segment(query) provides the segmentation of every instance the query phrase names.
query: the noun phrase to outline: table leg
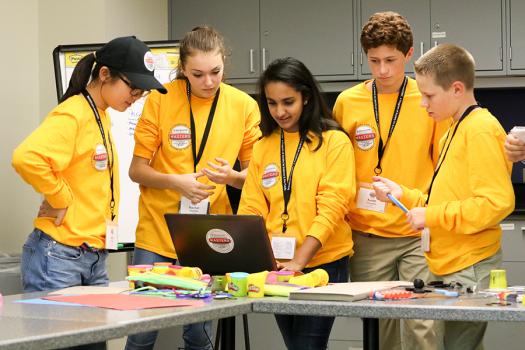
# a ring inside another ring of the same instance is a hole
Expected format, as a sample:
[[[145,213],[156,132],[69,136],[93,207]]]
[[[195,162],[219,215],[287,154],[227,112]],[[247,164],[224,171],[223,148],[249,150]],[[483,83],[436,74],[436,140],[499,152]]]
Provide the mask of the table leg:
[[[228,350],[231,349],[235,349],[235,317],[230,317],[226,318],[220,319],[221,325],[220,329],[221,333],[220,340],[221,340],[220,345],[221,343],[220,349]]]
[[[243,320],[244,334],[245,346],[245,350],[250,350],[249,331],[248,323],[247,314],[243,314]]]
[[[376,318],[363,318],[363,350],[379,350],[379,320]]]

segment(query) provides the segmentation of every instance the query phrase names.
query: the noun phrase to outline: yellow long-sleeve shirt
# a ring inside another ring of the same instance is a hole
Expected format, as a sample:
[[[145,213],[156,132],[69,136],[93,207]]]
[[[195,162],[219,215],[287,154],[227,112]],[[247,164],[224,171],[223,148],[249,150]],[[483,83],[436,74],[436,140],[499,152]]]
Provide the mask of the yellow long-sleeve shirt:
[[[440,149],[446,148],[445,142],[451,144],[433,185],[426,213],[426,225],[430,230],[430,252],[425,254],[431,271],[438,275],[444,275],[459,271],[493,255],[500,249],[501,239],[501,230],[499,223],[513,211],[515,198],[510,176],[513,164],[507,160],[504,151],[505,132],[494,116],[486,109],[477,109],[472,112],[460,123],[452,142],[444,136]],[[409,208],[423,205],[426,198],[420,191],[404,189],[402,200]],[[455,123],[449,128],[451,133],[457,123]]]
[[[98,109],[106,136],[106,143],[109,149],[105,152],[102,136],[93,112],[85,98],[81,94],[71,97],[52,110],[39,127],[24,140],[13,153],[12,164],[21,177],[38,192],[43,194],[46,200],[55,208],[69,208],[61,226],[55,226],[53,218],[36,218],[34,222],[35,227],[40,229],[62,244],[76,246],[86,243],[97,248],[105,248],[106,219],[111,219],[110,205],[111,195],[109,169],[97,170],[104,158],[111,160],[111,148],[108,136],[111,125],[109,115],[102,110]],[[119,201],[119,175],[117,153],[113,157],[115,213],[118,214]]]
[[[323,135],[323,143],[320,149],[313,151],[318,143],[318,139],[312,135],[312,143],[304,143],[293,173],[291,197],[288,206],[289,217],[286,234],[296,238],[297,247],[301,246],[307,235],[316,238],[323,245],[307,265],[311,267],[331,262],[353,253],[352,249],[353,245],[350,226],[345,219],[349,204],[353,201],[355,193],[355,171],[352,145],[347,136],[341,131],[325,131]],[[282,224],[281,216],[284,206],[280,154],[280,129],[271,135],[262,139],[255,145],[246,180],[242,193],[238,214],[253,214],[263,216],[271,240],[273,233],[282,233]],[[286,164],[288,176],[300,138],[298,133],[285,133]]]
[[[150,165],[157,171],[167,174],[188,174],[194,172],[191,142],[190,111],[186,91],[186,81],[176,80],[165,85],[168,91],[165,95],[155,92],[151,93],[145,104],[143,112],[135,131],[135,144],[134,155],[151,160]],[[250,161],[253,145],[260,136],[259,124],[260,118],[257,103],[247,94],[226,84],[221,84],[219,97],[211,129],[201,158],[197,168],[197,172],[218,157],[226,159],[233,166],[236,160]],[[140,185],[139,220],[136,232],[136,247],[148,250],[167,257],[176,258],[174,247],[164,219],[164,213],[175,213],[179,212],[180,194],[173,190],[157,189]],[[205,126],[213,100],[191,96],[191,104],[196,126],[196,149],[199,150]],[[210,213],[221,214],[228,214],[232,212],[225,185],[215,184],[216,188],[210,199]],[[203,176],[199,181],[206,183],[211,183]]]
[[[417,188],[424,192],[428,189],[433,171],[433,159],[437,158],[437,145],[448,124],[436,124],[420,105],[421,96],[414,79],[409,78],[397,123],[386,148],[381,163],[382,171],[380,175],[411,188]],[[356,187],[371,183],[378,160],[378,148],[379,138],[373,108],[371,91],[366,87],[367,81],[344,91],[339,95],[334,107],[334,116],[350,136],[354,147],[356,170]],[[388,237],[415,236],[420,234],[411,229],[403,212],[391,204],[387,204],[384,213],[358,208],[355,200],[351,205],[348,216],[352,229],[374,234],[379,236]],[[378,94],[378,100],[381,136],[385,147],[394,110],[398,96],[398,92],[390,94]]]

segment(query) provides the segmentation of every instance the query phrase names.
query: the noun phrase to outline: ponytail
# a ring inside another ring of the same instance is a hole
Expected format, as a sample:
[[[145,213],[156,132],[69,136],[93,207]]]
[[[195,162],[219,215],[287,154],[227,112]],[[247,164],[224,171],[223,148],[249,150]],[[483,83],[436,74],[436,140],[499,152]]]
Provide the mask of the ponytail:
[[[69,85],[64,95],[60,98],[59,103],[63,102],[70,97],[78,94],[83,91],[86,87],[89,81],[90,75],[97,76],[100,69],[93,70],[93,65],[95,62],[95,56],[92,52],[82,58],[75,67],[70,80]]]

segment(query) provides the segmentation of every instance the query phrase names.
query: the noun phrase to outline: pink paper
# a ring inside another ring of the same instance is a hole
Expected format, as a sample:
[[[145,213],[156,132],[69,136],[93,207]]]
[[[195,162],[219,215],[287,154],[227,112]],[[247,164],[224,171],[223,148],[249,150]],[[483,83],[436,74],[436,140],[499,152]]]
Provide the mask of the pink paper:
[[[187,306],[196,307],[204,305],[203,300],[194,300],[184,299],[180,300],[176,299],[168,299],[159,297],[143,296],[120,294],[84,294],[86,295],[54,296],[49,296],[43,297],[43,299],[62,302],[66,302],[90,306],[120,310],[134,310],[150,308],[175,307],[182,307]]]

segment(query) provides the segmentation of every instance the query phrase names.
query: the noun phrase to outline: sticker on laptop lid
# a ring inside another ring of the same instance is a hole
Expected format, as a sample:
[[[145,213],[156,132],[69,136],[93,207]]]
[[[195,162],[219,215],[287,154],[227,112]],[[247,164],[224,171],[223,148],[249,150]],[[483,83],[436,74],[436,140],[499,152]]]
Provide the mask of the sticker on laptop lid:
[[[234,247],[234,243],[233,239],[226,231],[219,229],[214,228],[208,231],[206,235],[206,242],[210,248],[217,252],[226,254],[231,252]]]

